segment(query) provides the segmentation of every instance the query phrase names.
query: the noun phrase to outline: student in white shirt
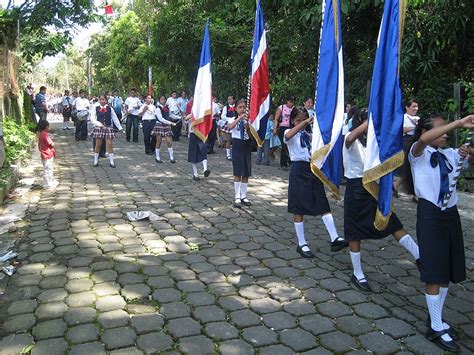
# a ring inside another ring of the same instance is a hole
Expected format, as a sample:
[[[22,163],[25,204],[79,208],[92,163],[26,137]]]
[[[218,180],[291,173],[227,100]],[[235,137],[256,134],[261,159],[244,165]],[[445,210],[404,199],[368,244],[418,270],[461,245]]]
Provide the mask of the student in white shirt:
[[[139,110],[141,106],[140,98],[137,96],[137,92],[135,88],[130,89],[130,96],[126,99],[124,104],[127,117],[126,126],[126,138],[127,142],[130,142],[132,129],[133,127],[133,142],[138,143],[139,118],[138,113],[139,115]]]
[[[156,123],[151,134],[156,137],[155,154],[155,159],[157,163],[163,163],[160,156],[160,150],[162,139],[164,138],[168,151],[171,164],[177,163],[174,158],[174,154],[172,144],[172,138],[173,134],[171,128],[171,127],[175,127],[176,123],[169,121],[169,112],[166,106],[166,96],[161,96],[155,110],[154,115],[156,119]]]
[[[79,96],[74,100],[72,104],[77,112],[76,126],[76,130],[75,135],[76,141],[83,140],[87,140],[87,121],[90,115],[89,110],[91,106],[90,101],[85,97],[85,93],[84,89],[79,91]]]
[[[173,135],[173,141],[179,141],[182,125],[182,117],[176,91],[172,91],[171,96],[167,99],[166,104],[169,111],[169,119],[176,124],[172,129]]]
[[[323,222],[330,236],[331,242],[331,251],[338,251],[347,246],[349,243],[338,235],[334,221],[326,195],[323,183],[312,173],[310,165],[311,149],[311,136],[305,129],[307,125],[312,123],[312,118],[309,118],[308,113],[303,107],[296,107],[292,109],[289,119],[289,124],[291,128],[288,128],[283,132],[284,142],[287,146],[291,163],[288,192],[288,212],[293,214],[293,218],[298,244],[296,251],[303,257],[308,258],[312,258],[315,256],[310,249],[305,237],[304,228],[304,215],[317,216],[322,215]]]
[[[189,126],[189,133],[188,156],[188,162],[192,163],[192,168],[193,174],[192,178],[195,182],[200,180],[198,173],[198,163],[202,162],[204,173],[204,177],[208,178],[211,172],[208,168],[207,152],[205,143],[194,133],[194,127],[192,127],[192,113],[186,116],[185,121]]]
[[[381,232],[374,227],[374,221],[377,209],[377,200],[363,187],[362,178],[364,174],[364,166],[366,145],[367,119],[367,110],[354,110],[356,106],[350,109],[356,112],[352,117],[352,127],[345,137],[343,152],[344,174],[347,180],[344,201],[344,231],[345,239],[349,241],[350,256],[352,261],[353,271],[351,282],[362,291],[371,292],[372,290],[363,272],[361,262],[361,241],[369,239],[380,239],[392,234],[406,250],[412,254],[418,266],[420,257],[418,246],[411,236],[404,230],[403,226],[396,215],[392,212],[387,228]]]
[[[70,95],[70,94],[69,90],[65,90],[64,96],[62,97],[61,102],[63,118],[63,130],[69,130],[69,126],[68,124],[71,118],[71,114],[72,108],[73,99]]]
[[[145,102],[142,106],[139,111],[139,115],[142,119],[142,124],[144,140],[145,150],[145,154],[150,155],[154,155],[153,150],[156,145],[156,137],[151,134],[154,128],[156,123],[155,112],[156,108],[153,103],[153,99],[151,95],[145,97]]]
[[[246,101],[242,99],[236,103],[235,111],[236,115],[228,119],[228,127],[231,132],[232,138],[232,160],[234,180],[234,191],[235,195],[234,206],[241,209],[242,205],[251,206],[251,203],[247,196],[248,182],[252,172],[251,155],[251,143],[248,118],[245,112],[246,110]]]
[[[415,133],[414,141],[409,154],[415,192],[418,198],[416,227],[421,259],[420,276],[421,281],[425,283],[425,296],[429,313],[427,324],[428,328],[425,336],[447,352],[460,352],[460,347],[454,342],[455,332],[443,319],[443,308],[450,282],[457,283],[466,280],[465,259],[462,228],[456,204],[457,200],[456,189],[450,190],[461,156],[465,157],[469,156],[469,149],[464,145],[457,149],[448,148],[443,149],[447,141],[447,134],[457,128],[474,129],[474,114],[448,124],[439,116],[435,115],[430,117],[419,120]]]
[[[91,122],[94,126],[91,136],[96,139],[96,143],[94,153],[94,159],[93,166],[97,168],[100,148],[105,139],[109,162],[110,167],[115,168],[113,149],[113,139],[115,139],[115,130],[114,126],[120,131],[122,131],[122,127],[117,117],[115,112],[111,106],[107,104],[107,98],[105,94],[99,97],[99,102],[91,111]]]
[[[224,106],[221,114],[221,118],[218,122],[218,126],[220,127],[221,133],[225,138],[225,144],[226,154],[227,160],[232,160],[232,155],[231,151],[232,141],[231,132],[229,128],[228,129],[228,124],[230,120],[235,118],[236,114],[235,107],[235,96],[231,95],[228,98],[228,103]]]

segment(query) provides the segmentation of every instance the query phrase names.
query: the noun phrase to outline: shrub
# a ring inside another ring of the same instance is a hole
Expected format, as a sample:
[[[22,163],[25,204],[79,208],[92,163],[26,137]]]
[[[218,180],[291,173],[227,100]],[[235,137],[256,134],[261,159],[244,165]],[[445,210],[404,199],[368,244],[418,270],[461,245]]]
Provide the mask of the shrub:
[[[3,120],[3,128],[5,147],[5,166],[9,166],[16,161],[25,159],[29,154],[29,149],[31,142],[35,139],[35,135],[33,132],[35,128],[34,124],[20,124],[15,120],[7,116]]]

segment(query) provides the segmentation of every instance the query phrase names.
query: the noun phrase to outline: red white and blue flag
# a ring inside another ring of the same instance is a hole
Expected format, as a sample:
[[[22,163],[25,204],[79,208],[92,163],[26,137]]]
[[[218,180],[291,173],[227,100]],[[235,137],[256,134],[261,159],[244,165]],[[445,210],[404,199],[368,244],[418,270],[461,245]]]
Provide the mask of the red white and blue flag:
[[[249,116],[250,128],[253,136],[256,140],[259,147],[263,146],[270,109],[270,92],[267,49],[266,34],[264,26],[264,19],[260,1],[257,1],[253,46],[251,57],[250,90]]]
[[[194,103],[192,107],[192,125],[193,131],[204,143],[207,139],[208,135],[212,128],[212,84],[211,61],[210,43],[209,24],[209,20],[206,23],[201,51],[199,68],[194,91]]]

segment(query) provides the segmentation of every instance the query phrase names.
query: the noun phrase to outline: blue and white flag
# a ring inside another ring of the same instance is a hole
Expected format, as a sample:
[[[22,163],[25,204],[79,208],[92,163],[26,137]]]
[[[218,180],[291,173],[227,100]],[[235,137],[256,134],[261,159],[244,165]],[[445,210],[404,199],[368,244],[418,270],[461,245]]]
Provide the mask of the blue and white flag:
[[[342,173],[342,143],[341,134],[344,118],[344,78],[342,44],[342,37],[340,21],[340,0],[324,0],[322,4],[323,18],[321,26],[318,67],[316,81],[315,108],[315,118],[313,128],[311,170],[330,190],[335,196],[339,196],[339,184]]]
[[[393,177],[393,171],[404,163],[403,144],[403,112],[402,95],[399,79],[399,60],[404,20],[406,0],[386,0],[379,34],[372,81],[369,105],[366,159],[364,166],[364,173],[363,182],[364,186],[378,201],[378,207],[375,218],[374,226],[379,230],[383,230],[387,227],[391,213]]]

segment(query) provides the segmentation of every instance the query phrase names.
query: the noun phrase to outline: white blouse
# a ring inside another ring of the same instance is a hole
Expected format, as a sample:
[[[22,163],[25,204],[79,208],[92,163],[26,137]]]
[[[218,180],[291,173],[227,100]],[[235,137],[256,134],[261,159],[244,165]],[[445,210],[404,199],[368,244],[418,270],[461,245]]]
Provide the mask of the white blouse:
[[[301,161],[310,162],[310,153],[306,147],[301,147],[300,136],[304,132],[300,131],[291,138],[287,140],[286,135],[291,129],[287,129],[284,133],[284,143],[287,144],[288,149],[291,161]]]
[[[356,139],[348,149],[344,141],[343,148],[343,158],[344,172],[344,176],[349,179],[361,178],[364,174],[365,148],[359,140],[360,139]],[[345,137],[346,140],[352,132],[349,132]]]

